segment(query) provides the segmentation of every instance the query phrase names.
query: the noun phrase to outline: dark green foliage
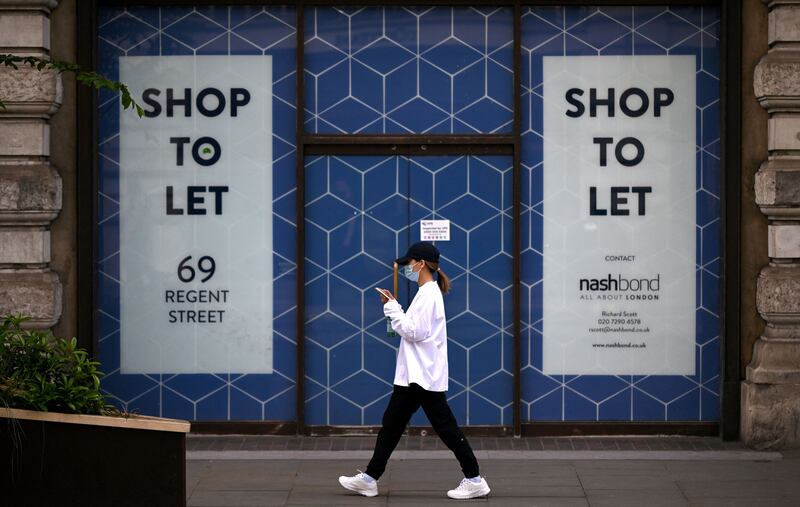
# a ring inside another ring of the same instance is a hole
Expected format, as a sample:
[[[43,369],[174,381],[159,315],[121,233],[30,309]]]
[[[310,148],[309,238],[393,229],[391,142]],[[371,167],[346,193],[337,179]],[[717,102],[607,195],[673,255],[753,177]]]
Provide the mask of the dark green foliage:
[[[106,89],[116,93],[120,93],[121,102],[124,109],[133,108],[140,118],[144,115],[144,110],[132,97],[127,87],[123,84],[109,79],[97,73],[84,71],[76,64],[64,61],[44,59],[33,56],[21,56],[9,54],[0,54],[0,64],[17,70],[20,65],[27,65],[40,71],[51,69],[61,72],[72,72],[78,82],[99,89]],[[5,109],[4,105],[0,96],[0,109]]]
[[[99,363],[90,359],[86,351],[77,347],[76,339],[67,340],[54,338],[50,332],[24,329],[20,326],[27,318],[19,316],[6,316],[0,325],[0,406],[33,410],[85,414],[100,414],[108,412],[108,406],[99,389],[102,373],[98,369]]]

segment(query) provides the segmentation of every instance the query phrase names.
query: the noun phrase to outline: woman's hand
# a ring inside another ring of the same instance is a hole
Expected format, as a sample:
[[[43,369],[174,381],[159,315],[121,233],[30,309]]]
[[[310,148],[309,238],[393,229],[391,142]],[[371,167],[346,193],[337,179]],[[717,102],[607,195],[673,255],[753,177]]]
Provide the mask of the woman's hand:
[[[385,289],[379,288],[375,288],[375,290],[379,293],[381,300],[382,304],[386,304],[388,301],[393,300],[395,299],[391,292]]]

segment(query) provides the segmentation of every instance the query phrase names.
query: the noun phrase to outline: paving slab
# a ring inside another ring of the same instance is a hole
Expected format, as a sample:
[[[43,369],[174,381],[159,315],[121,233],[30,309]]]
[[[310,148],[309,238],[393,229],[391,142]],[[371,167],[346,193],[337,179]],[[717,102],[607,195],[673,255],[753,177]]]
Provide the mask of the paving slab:
[[[783,498],[763,497],[765,498],[754,499],[750,498],[744,499],[718,498],[708,498],[697,500],[689,500],[689,507],[797,507],[798,503],[798,498],[789,499]]]
[[[669,474],[674,477],[680,479],[692,480],[713,479],[723,477],[729,480],[780,479],[800,478],[800,470],[794,462],[787,460],[779,460],[766,462],[762,460],[752,460],[748,461],[717,461],[695,462],[669,462],[664,464]]]
[[[583,498],[560,497],[556,498],[552,497],[509,498],[505,497],[490,496],[488,499],[488,506],[493,507],[586,507],[589,505],[587,500]]]
[[[506,486],[513,486],[522,483],[531,488],[554,487],[581,487],[581,482],[576,473],[574,472],[570,475],[563,474],[559,475],[537,476],[539,475],[509,473],[507,474],[494,474],[488,472],[481,474],[490,482],[491,488],[496,489]]]
[[[725,475],[714,480],[678,480],[677,484],[688,499],[717,498],[732,498],[741,499],[748,498],[757,499],[766,496],[780,498],[795,498],[800,506],[800,486],[797,482],[797,477],[790,481],[770,480],[729,480]]]
[[[345,490],[339,486],[333,487],[317,487],[297,486],[292,488],[287,500],[287,505],[355,505],[364,506],[387,505],[387,495],[381,495],[374,497],[365,497]]]
[[[626,477],[637,476],[649,476],[663,474],[667,471],[665,461],[620,460],[582,460],[574,462],[575,470],[582,475],[589,476],[598,474],[605,475],[618,475]]]
[[[565,497],[578,497],[583,498],[585,495],[582,486],[558,486],[530,484],[520,481],[512,483],[506,483],[499,481],[491,481],[490,485],[494,497],[511,498],[554,497],[558,498]]]
[[[258,472],[237,472],[219,471],[202,478],[194,489],[195,492],[208,490],[217,491],[281,491],[287,489],[286,485],[294,483],[296,477],[296,473],[266,474]]]
[[[645,490],[632,491],[627,489],[613,490],[590,490],[586,491],[586,497],[590,507],[674,507],[687,506],[688,502],[686,498],[681,495],[680,491],[677,489],[670,491],[660,491],[649,492]]]
[[[579,472],[579,478],[582,488],[586,490],[611,490],[644,491],[656,492],[678,490],[677,482],[671,477],[660,475],[646,475],[629,477],[622,475],[607,475],[597,474],[588,476]]]
[[[434,490],[418,490],[390,491],[387,497],[388,500],[387,505],[430,506],[447,505],[453,507],[454,501],[446,496],[446,490],[438,489]],[[487,505],[487,498],[479,498],[465,502],[469,505],[483,506]]]
[[[264,506],[283,506],[287,504],[288,491],[273,491],[204,491],[200,492],[196,492],[189,498],[188,507],[219,507],[223,506],[227,507]]]

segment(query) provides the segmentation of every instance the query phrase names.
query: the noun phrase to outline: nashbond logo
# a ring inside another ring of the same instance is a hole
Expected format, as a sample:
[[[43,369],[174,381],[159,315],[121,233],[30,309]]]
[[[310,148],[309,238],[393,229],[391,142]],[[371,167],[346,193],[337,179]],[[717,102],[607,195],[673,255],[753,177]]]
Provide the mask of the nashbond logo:
[[[593,292],[660,292],[660,273],[653,278],[626,278],[620,274],[613,275],[609,273],[605,278],[583,278],[579,280],[579,290]]]

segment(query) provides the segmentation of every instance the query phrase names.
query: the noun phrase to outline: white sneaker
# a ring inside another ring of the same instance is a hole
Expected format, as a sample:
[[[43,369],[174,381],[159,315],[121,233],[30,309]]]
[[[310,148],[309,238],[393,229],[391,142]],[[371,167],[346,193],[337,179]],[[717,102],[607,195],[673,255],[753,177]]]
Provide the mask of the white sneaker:
[[[491,491],[485,479],[482,476],[480,482],[475,483],[466,478],[462,479],[462,480],[458,487],[447,492],[447,496],[454,499],[467,499],[476,498],[488,495]]]
[[[364,477],[365,474],[359,470],[357,475],[351,477],[345,476],[339,476],[339,482],[344,488],[358,493],[364,496],[373,497],[378,495],[377,480],[375,480],[368,482]]]

